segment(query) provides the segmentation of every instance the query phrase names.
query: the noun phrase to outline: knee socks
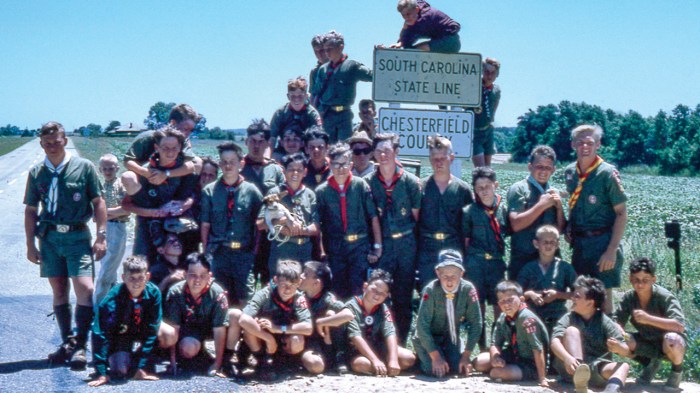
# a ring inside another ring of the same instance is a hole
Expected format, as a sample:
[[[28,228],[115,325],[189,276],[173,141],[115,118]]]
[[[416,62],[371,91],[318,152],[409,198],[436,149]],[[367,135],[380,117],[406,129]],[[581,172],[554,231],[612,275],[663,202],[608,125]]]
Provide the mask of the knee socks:
[[[93,307],[89,306],[77,305],[75,313],[76,327],[76,339],[78,347],[85,347],[89,332],[93,321],[94,313]]]
[[[54,315],[58,325],[60,331],[62,342],[66,342],[71,334],[72,332],[72,312],[70,304],[64,304],[60,305],[56,305],[53,307]]]

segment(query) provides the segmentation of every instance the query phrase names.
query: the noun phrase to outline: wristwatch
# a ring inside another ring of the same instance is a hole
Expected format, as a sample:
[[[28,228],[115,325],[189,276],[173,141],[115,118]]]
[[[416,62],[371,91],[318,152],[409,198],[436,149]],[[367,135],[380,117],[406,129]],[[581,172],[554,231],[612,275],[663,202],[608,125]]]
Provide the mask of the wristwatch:
[[[376,250],[381,249],[383,248],[382,244],[378,243],[374,243],[373,246],[374,249]]]
[[[97,235],[101,235],[106,238],[106,230],[104,229],[100,230],[99,229],[96,233]]]
[[[287,325],[282,325],[281,324],[280,329],[282,333],[282,334],[286,334],[287,330]]]
[[[171,176],[170,170],[166,170],[165,172],[166,178],[170,178]]]

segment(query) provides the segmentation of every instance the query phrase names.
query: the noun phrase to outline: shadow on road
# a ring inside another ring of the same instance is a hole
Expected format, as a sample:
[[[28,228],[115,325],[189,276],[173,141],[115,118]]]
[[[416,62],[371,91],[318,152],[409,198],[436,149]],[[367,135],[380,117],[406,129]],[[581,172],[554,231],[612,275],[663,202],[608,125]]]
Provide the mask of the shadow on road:
[[[50,368],[47,359],[41,359],[37,360],[25,360],[13,362],[4,363],[0,363],[0,374],[8,374],[22,371],[27,370],[42,370]]]

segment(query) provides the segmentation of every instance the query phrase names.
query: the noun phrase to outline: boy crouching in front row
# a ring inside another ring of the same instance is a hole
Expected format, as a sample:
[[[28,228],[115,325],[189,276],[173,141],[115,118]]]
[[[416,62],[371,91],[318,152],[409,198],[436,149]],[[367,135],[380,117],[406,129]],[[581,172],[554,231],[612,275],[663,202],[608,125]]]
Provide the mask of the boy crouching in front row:
[[[115,285],[99,304],[93,326],[93,361],[97,378],[88,384],[92,387],[107,384],[110,380],[109,367],[112,377],[122,378],[132,375],[135,380],[158,380],[157,376],[149,374],[145,371],[154,345],[157,339],[161,317],[161,295],[158,287],[149,281],[148,264],[144,256],[130,256],[123,262],[122,284]]]
[[[384,302],[390,296],[391,274],[377,268],[371,274],[368,280],[363,286],[363,292],[362,296],[356,296],[347,302],[344,309],[335,315],[318,319],[316,323],[319,330],[325,327],[336,327],[347,323],[347,335],[354,348],[348,356],[351,361],[351,368],[356,373],[381,376],[396,376],[403,370],[412,367],[416,359],[414,354],[407,349],[399,346],[391,312]]]
[[[489,372],[490,377],[496,380],[510,381],[537,380],[540,386],[549,387],[546,378],[546,361],[549,341],[546,327],[537,315],[527,308],[520,285],[512,281],[503,281],[496,285],[497,302],[502,312],[495,324],[489,353],[482,353],[475,359],[475,366],[476,370],[484,373]]]

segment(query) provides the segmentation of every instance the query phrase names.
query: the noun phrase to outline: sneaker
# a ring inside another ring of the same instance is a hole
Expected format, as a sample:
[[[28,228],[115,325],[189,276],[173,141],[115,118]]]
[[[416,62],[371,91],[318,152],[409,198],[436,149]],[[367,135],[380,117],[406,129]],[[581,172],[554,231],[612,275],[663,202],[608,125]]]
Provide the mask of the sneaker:
[[[669,376],[665,385],[665,388],[674,389],[679,389],[680,383],[682,379],[682,372],[678,372],[670,371]]]
[[[650,385],[652,381],[656,375],[661,365],[660,359],[652,359],[643,369],[636,381],[637,384],[642,385]]]
[[[586,364],[582,364],[577,367],[573,376],[573,381],[575,388],[575,393],[588,393],[588,383],[591,376],[590,366]]]
[[[76,348],[72,355],[70,359],[70,366],[71,370],[76,371],[81,371],[86,369],[87,363],[86,351],[85,348]]]
[[[343,362],[338,362],[340,363],[337,363],[335,368],[338,375],[340,375],[340,376],[348,374],[349,370],[347,365]]]
[[[71,341],[66,341],[60,345],[56,351],[48,355],[48,362],[51,367],[56,366],[64,365],[73,355],[74,349],[73,345]]]

